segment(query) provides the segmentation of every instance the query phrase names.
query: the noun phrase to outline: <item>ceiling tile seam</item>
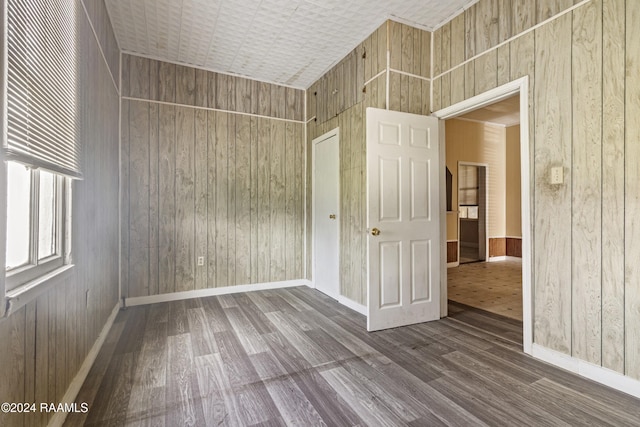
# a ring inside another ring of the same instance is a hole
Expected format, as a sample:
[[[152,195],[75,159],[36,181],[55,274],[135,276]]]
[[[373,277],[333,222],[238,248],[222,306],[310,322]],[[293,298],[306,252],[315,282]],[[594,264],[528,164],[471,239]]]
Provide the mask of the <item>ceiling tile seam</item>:
[[[143,17],[145,25],[145,29],[147,36],[147,40],[150,40],[149,33],[149,20],[147,14],[147,10],[146,3],[147,2],[143,3],[143,13],[144,13]],[[147,50],[150,50],[150,46],[147,46]]]
[[[170,60],[152,55],[148,55],[125,49],[121,49],[121,53],[142,58],[159,61],[180,66],[184,66],[205,71],[213,72],[219,74],[246,79],[288,88],[299,90],[306,90],[307,88],[298,86],[288,85],[264,79],[256,78],[240,74],[221,71],[204,66],[177,61]]]
[[[206,62],[210,56],[213,45],[213,41],[215,38],[215,28],[217,28],[218,21],[220,16],[220,12],[222,7],[222,0],[218,5],[213,26],[214,30],[212,32],[204,59],[205,63],[207,63]]]
[[[275,43],[282,34],[286,26],[285,25],[281,25],[278,32],[275,34],[278,34],[273,37],[274,43]],[[290,22],[291,18],[299,6],[298,6],[288,16],[286,20],[286,24]],[[269,48],[269,52],[273,50],[273,42],[272,44]],[[283,72],[279,72],[280,77],[281,76]],[[289,78],[290,78],[294,76],[289,76]],[[235,61],[235,56],[234,59]]]
[[[240,44],[240,48],[236,51],[234,56],[231,62],[230,66],[233,67],[236,60],[241,50],[244,45],[246,40],[249,33],[249,32],[245,31]],[[251,21],[250,28],[252,28],[259,10],[263,3],[263,1],[261,0],[255,10],[252,17],[251,16]],[[216,21],[218,20],[217,19],[219,15],[216,16]],[[219,9],[218,12],[219,14]],[[213,41],[213,36],[212,39]],[[208,59],[208,54],[207,57]]]
[[[181,47],[181,43],[182,33],[184,22],[183,23],[184,9],[184,0],[181,1],[180,12],[180,27],[178,31],[178,37],[177,44],[178,50],[177,57],[180,58],[181,56],[181,51],[180,53]]]

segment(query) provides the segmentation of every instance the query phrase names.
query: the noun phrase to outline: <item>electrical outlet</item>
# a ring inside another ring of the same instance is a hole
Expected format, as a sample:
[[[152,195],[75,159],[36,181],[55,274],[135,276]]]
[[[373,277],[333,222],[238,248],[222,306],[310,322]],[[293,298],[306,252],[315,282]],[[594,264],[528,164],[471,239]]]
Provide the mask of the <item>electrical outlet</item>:
[[[199,256],[197,259],[197,265],[200,266],[204,266],[204,258],[203,256]]]
[[[550,183],[553,184],[563,184],[563,168],[561,167],[551,167],[550,172]]]

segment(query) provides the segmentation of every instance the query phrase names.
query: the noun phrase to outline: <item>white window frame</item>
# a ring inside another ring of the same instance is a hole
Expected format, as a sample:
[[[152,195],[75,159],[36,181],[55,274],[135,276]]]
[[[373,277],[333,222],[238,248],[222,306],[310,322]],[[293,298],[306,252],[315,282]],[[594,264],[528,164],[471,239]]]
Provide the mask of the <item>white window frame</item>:
[[[30,227],[29,258],[27,263],[10,270],[6,270],[6,289],[7,293],[17,290],[22,286],[26,285],[68,264],[70,260],[68,248],[69,247],[67,227],[69,212],[67,201],[70,190],[70,179],[58,174],[53,174],[55,178],[55,249],[54,254],[40,260],[38,259],[39,225],[39,208],[40,170],[31,168],[30,208],[29,229]]]

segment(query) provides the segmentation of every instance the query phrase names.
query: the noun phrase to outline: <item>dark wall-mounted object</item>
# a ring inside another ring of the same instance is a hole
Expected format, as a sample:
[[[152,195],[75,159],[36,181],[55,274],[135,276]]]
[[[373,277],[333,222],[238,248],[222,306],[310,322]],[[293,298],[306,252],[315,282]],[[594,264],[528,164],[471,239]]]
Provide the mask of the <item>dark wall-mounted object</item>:
[[[452,211],[452,174],[447,166],[446,171],[446,201],[447,211]]]

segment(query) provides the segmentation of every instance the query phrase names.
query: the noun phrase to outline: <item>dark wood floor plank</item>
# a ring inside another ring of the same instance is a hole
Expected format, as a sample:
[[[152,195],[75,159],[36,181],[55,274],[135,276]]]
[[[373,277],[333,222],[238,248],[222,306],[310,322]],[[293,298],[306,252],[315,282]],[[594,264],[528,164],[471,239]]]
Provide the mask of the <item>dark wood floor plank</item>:
[[[299,426],[323,425],[322,418],[315,409],[313,405],[299,388],[291,377],[273,356],[268,351],[250,356],[252,362],[260,377],[265,383],[268,391],[278,408],[282,418],[288,425]]]
[[[141,351],[138,355],[128,407],[127,416],[127,424],[136,425],[147,425],[147,421],[151,419],[159,420],[161,415],[164,422],[164,403],[166,399],[164,392],[167,382],[167,342],[167,321],[153,322],[150,309],[145,328],[144,339]]]
[[[126,325],[127,316],[124,311],[120,311],[118,314],[92,367],[76,398],[76,402],[86,402],[91,409],[92,415],[99,413],[101,405],[105,401],[98,394],[105,377],[107,371],[113,358],[114,351]],[[84,425],[88,419],[89,413],[73,412],[68,415],[64,425],[68,427]]]
[[[547,426],[580,425],[640,426],[640,400],[531,358],[522,352],[521,325],[516,321],[456,304],[451,305],[452,318],[371,333],[366,331],[366,318],[307,286],[194,299],[128,308],[120,312],[76,401],[91,403],[87,415],[70,414],[65,425],[194,426],[240,425],[244,426],[325,425],[334,426],[361,425],[457,426],[516,425]]]
[[[236,398],[228,379],[224,371],[224,363],[218,353],[200,356],[195,358],[196,374],[204,417],[208,425],[216,426],[220,425],[231,424],[233,420],[240,420],[240,412]]]
[[[245,426],[277,418],[280,416],[279,412],[267,390],[234,332],[229,331],[214,334],[219,345],[220,352],[224,365],[224,369],[230,385],[236,398],[242,422]]]
[[[605,426],[636,426],[640,423],[640,419],[634,415],[614,410],[610,406],[590,397],[583,395],[580,390],[575,390],[562,386],[547,378],[543,378],[531,386],[541,391],[557,402],[571,402],[576,408],[585,412],[592,418],[594,424]],[[633,409],[637,409],[639,405],[635,404]]]
[[[541,413],[537,405],[542,397],[535,394],[529,385],[515,380],[478,362],[473,358],[458,351],[443,356],[446,360],[456,366],[456,370],[451,370],[446,376],[448,381],[472,394],[482,390],[483,396],[483,401],[499,410],[506,411],[521,425],[552,426],[568,426],[568,423],[550,413]],[[546,406],[551,402],[541,402]]]
[[[294,347],[290,345],[281,333],[278,332],[264,336],[272,353],[287,373],[292,377],[296,384],[312,404],[327,425],[341,426],[346,425],[365,425],[350,407],[339,397],[337,393],[318,372]]]
[[[194,385],[197,381],[194,366],[190,333],[168,336],[167,386],[166,403],[167,412],[165,420],[167,426],[178,425],[196,426],[204,424],[204,417],[201,402],[194,393]],[[185,304],[180,304],[181,309],[186,310]]]
[[[130,307],[124,310],[126,313],[126,322],[124,328],[127,332],[121,335],[115,350],[115,354],[120,354],[136,352],[140,351],[143,343],[143,339],[148,311],[148,306],[140,306],[136,307]]]
[[[496,426],[519,425],[516,420],[514,415],[511,415],[505,411],[492,405],[489,400],[484,398],[484,395],[480,395],[480,389],[475,393],[470,393],[459,386],[448,377],[441,377],[429,383],[435,390],[466,410],[487,425]]]
[[[280,294],[281,298],[285,300],[288,304],[294,307],[297,311],[303,312],[313,310],[313,308],[302,300],[296,296],[291,292],[281,292]]]
[[[100,420],[89,418],[87,425],[101,425],[105,423],[111,425],[121,425],[125,423],[126,419],[128,404],[133,382],[132,380],[135,372],[137,355],[136,353],[114,354],[113,363],[113,369],[107,371],[107,375],[112,377],[113,381],[109,382],[109,386],[98,394],[104,393],[108,398],[104,407],[104,411]]]
[[[418,417],[413,417],[408,420],[404,420],[393,412],[389,410],[382,397],[369,392],[370,391],[341,367],[321,372],[321,374],[333,388],[352,409],[365,421],[366,425],[373,426],[390,426],[403,425],[407,421],[415,420]]]
[[[202,300],[203,308],[207,317],[210,329],[214,333],[222,332],[232,330],[231,326],[217,297],[212,297],[210,298],[206,298]]]
[[[267,347],[262,338],[260,333],[256,330],[238,306],[224,309],[226,315],[238,339],[244,348],[247,354],[255,354],[263,352],[267,350]]]
[[[195,307],[187,309],[187,317],[193,348],[193,353],[194,357],[210,354],[214,353],[218,351],[216,342],[208,321],[203,307]]]
[[[332,360],[323,349],[314,342],[286,316],[282,313],[277,312],[267,313],[267,316],[277,329],[294,348],[303,355],[305,359],[309,361],[312,366],[317,366],[328,363]]]
[[[426,360],[418,360],[414,357],[403,352],[396,350],[396,344],[388,341],[383,334],[374,333],[368,334],[360,329],[352,322],[342,316],[331,319],[341,327],[357,336],[378,352],[384,355],[423,381],[428,382],[443,375],[438,370],[429,366]]]
[[[182,300],[172,302],[169,306],[170,308],[170,312],[168,316],[168,335],[171,336],[184,334],[189,332],[189,329],[187,313],[187,302]]]
[[[263,334],[270,333],[274,331],[269,320],[250,297],[249,297],[247,293],[243,293],[239,294],[235,294],[234,297],[238,303],[239,308],[249,321],[258,333]]]
[[[267,298],[263,291],[257,291],[255,292],[250,292],[246,294],[248,298],[252,300],[255,305],[265,314],[271,312],[280,310],[270,302]]]

